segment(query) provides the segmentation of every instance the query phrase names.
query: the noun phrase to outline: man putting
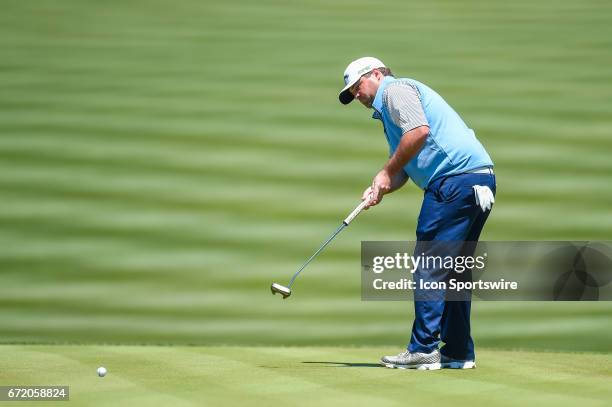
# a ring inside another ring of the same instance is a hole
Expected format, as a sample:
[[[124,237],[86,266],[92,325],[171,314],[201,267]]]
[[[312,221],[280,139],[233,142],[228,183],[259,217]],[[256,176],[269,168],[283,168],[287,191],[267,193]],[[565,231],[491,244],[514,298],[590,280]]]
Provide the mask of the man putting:
[[[356,98],[365,106],[374,110],[372,117],[381,121],[390,150],[390,157],[363,194],[362,200],[372,195],[367,207],[379,204],[384,196],[402,187],[409,178],[425,192],[416,230],[417,244],[424,242],[477,242],[493,204],[496,186],[492,160],[473,132],[439,94],[427,86],[413,79],[394,77],[391,72],[379,59],[365,56],[350,63],[344,73],[344,87],[339,95],[340,103],[347,104]],[[415,315],[410,342],[406,351],[394,356],[384,356],[380,361],[386,367],[410,369],[475,368],[474,344],[470,332],[470,300],[451,301],[444,297],[430,300],[416,289],[414,303]],[[467,243],[460,250],[463,255],[472,255],[475,244]],[[432,270],[417,270],[414,277],[421,276]],[[439,350],[440,341],[445,343]]]

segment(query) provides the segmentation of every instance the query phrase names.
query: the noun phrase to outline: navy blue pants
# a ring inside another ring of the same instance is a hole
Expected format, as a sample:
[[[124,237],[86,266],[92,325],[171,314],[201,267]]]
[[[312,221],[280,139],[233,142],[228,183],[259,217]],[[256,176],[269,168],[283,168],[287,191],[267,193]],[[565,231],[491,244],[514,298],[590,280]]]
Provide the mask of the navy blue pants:
[[[461,174],[440,178],[434,181],[426,188],[417,228],[417,241],[456,241],[477,242],[490,211],[483,212],[476,202],[472,186],[477,185],[488,186],[495,195],[496,189],[495,175],[489,174]],[[474,346],[470,331],[470,319],[471,301],[446,301],[442,300],[428,301],[414,300],[415,316],[408,351],[429,353],[437,349],[441,340],[444,344],[440,350],[443,355],[456,359],[475,359]],[[470,246],[471,253],[461,253],[465,255],[472,255],[474,245]]]

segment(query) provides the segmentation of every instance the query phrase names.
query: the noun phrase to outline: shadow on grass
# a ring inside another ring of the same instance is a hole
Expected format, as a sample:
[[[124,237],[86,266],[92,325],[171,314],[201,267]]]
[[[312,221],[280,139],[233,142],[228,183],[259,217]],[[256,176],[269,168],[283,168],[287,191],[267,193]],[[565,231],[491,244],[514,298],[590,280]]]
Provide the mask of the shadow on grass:
[[[329,365],[326,367],[368,367],[372,368],[373,367],[380,368],[383,366],[377,363],[358,363],[342,362],[320,361],[305,361],[301,363],[310,364],[318,364]]]

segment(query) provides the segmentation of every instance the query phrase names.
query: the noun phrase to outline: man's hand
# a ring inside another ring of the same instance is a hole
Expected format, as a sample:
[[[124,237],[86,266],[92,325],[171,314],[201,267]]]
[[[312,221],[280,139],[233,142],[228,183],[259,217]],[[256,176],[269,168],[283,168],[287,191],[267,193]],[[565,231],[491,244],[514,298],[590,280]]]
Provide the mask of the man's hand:
[[[372,187],[370,186],[368,186],[364,191],[361,198],[362,201],[368,201],[368,204],[363,208],[366,210],[371,206],[370,202],[371,202],[372,191]]]
[[[367,207],[376,205],[382,201],[383,195],[391,191],[392,183],[391,177],[387,171],[383,169],[375,176],[372,182],[371,189],[372,198],[370,199],[370,203]]]
[[[375,185],[377,179],[381,180],[383,179],[387,179],[388,173],[384,170],[383,170],[374,178],[372,186],[367,187],[364,191],[362,195],[362,201],[369,201],[368,205],[363,209],[367,209],[371,206],[378,204],[382,199],[382,195],[390,193],[402,187],[406,183],[409,178],[403,170],[390,179],[390,188],[385,189],[380,187],[380,180],[379,183],[379,191],[381,194],[378,199],[374,200],[374,190],[373,186]],[[380,174],[384,172],[387,176],[383,175],[379,178]]]

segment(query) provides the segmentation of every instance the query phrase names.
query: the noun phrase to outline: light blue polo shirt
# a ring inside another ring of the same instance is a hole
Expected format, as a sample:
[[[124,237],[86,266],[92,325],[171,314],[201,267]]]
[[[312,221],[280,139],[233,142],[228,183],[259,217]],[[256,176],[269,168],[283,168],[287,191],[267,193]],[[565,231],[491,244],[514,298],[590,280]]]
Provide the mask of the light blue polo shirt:
[[[389,107],[385,102],[385,91],[389,85],[399,81],[410,85],[416,89],[426,118],[429,126],[430,132],[421,150],[404,166],[404,170],[417,186],[424,190],[434,179],[444,176],[462,173],[479,168],[493,165],[492,160],[482,145],[475,136],[474,131],[468,127],[461,118],[443,98],[431,88],[415,80],[407,78],[397,79],[387,75],[381,82],[372,105],[375,111],[372,117],[382,121],[385,133],[390,149],[390,155],[393,155],[399,144],[403,133],[401,128],[393,122]]]

